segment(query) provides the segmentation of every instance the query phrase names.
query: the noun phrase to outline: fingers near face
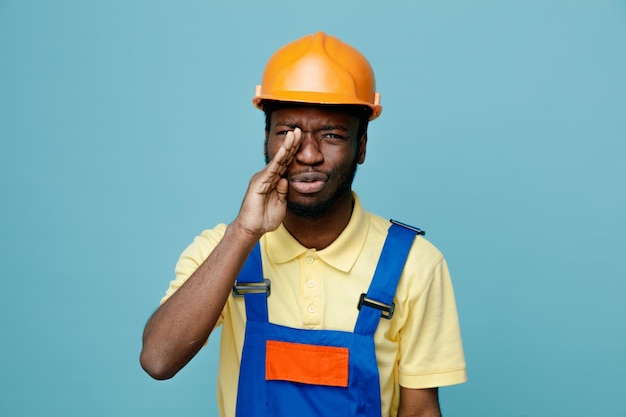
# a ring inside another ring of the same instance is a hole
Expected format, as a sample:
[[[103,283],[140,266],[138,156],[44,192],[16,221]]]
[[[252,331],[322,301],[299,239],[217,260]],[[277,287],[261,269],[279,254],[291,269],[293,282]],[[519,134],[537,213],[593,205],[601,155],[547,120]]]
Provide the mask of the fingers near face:
[[[289,165],[292,161],[299,148],[302,132],[300,128],[295,128],[294,130],[287,133],[284,141],[282,146],[286,151],[285,156],[282,162],[282,165]]]
[[[296,127],[296,128],[286,133],[275,154],[268,162],[264,170],[268,175],[276,176],[275,180],[278,180],[285,172],[294,160],[294,158],[298,151],[302,137],[302,133],[301,129]],[[266,151],[266,161],[268,156]]]
[[[287,149],[289,154],[292,155],[297,151],[300,141],[302,134],[301,129],[296,127],[294,130],[287,133],[285,141],[283,142],[283,146]]]

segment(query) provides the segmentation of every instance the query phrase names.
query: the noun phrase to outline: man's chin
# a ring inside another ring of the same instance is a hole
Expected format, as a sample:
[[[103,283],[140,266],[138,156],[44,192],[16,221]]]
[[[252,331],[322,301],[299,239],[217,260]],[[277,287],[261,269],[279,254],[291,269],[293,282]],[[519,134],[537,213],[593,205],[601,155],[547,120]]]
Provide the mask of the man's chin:
[[[308,219],[318,219],[324,217],[330,210],[332,206],[332,201],[329,200],[325,201],[321,201],[305,203],[296,201],[291,201],[287,200],[287,209],[292,215],[303,218]]]

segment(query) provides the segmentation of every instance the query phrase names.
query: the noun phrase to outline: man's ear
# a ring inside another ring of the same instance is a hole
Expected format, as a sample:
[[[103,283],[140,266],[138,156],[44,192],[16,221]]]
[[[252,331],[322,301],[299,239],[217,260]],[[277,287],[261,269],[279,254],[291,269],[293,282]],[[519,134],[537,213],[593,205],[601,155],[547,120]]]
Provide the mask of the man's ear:
[[[364,162],[366,154],[367,138],[367,133],[365,133],[359,140],[357,152],[357,160],[358,164],[362,164]]]

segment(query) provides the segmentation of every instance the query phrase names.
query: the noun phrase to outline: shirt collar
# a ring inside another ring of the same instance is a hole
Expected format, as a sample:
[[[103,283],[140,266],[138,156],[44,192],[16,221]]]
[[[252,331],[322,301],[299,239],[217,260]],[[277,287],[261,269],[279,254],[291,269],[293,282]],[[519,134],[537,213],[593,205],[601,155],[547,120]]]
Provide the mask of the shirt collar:
[[[361,205],[357,195],[353,192],[354,206],[349,223],[336,240],[326,248],[315,252],[322,260],[331,266],[343,272],[349,272],[356,261],[365,243],[369,227],[368,217]],[[303,246],[289,233],[282,223],[278,229],[265,235],[265,244],[267,248],[267,254],[271,262],[280,264],[287,262],[310,250]]]

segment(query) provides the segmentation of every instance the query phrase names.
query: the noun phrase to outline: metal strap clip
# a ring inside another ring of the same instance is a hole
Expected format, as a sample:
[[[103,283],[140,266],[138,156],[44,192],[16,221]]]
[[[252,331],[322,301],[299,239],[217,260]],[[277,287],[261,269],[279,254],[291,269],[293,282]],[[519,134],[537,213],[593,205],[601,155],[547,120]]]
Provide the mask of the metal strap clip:
[[[366,293],[362,293],[360,297],[358,305],[358,310],[360,310],[363,305],[371,307],[377,309],[381,310],[381,317],[387,319],[391,319],[393,315],[395,308],[395,304],[389,305],[366,297]]]
[[[413,226],[397,221],[393,219],[390,219],[390,222],[398,225],[413,231],[419,235],[425,235],[425,231]]]
[[[264,279],[263,282],[250,282],[240,283],[236,281],[233,287],[233,296],[237,297],[241,297],[247,294],[267,293],[268,298],[271,292],[271,283],[269,279]]]

